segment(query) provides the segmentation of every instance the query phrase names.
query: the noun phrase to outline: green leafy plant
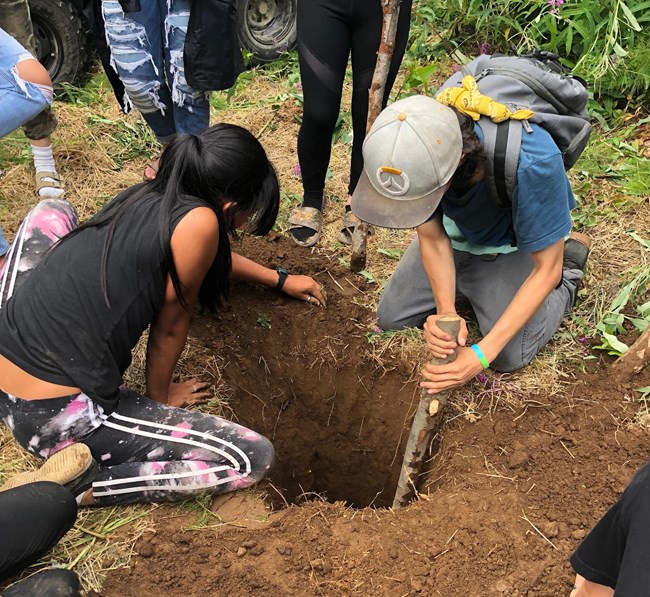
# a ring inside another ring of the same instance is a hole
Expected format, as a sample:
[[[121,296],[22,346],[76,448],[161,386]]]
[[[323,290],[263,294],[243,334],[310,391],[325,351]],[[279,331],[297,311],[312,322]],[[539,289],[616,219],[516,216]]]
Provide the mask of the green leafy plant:
[[[398,248],[393,248],[389,249],[379,248],[376,252],[391,259],[400,260],[404,253],[404,249]]]
[[[352,140],[351,121],[351,114],[350,110],[341,110],[338,115],[332,137],[332,142],[333,144],[339,141],[345,144],[351,144]]]
[[[647,93],[650,87],[650,0],[473,0],[421,0],[415,4],[418,16],[410,47],[412,57],[417,60],[423,56],[422,43],[427,38],[438,54],[452,55],[456,49],[472,57],[479,53],[514,52],[524,53],[537,48],[557,53],[565,65],[586,79],[598,100],[591,105],[605,112],[608,119],[615,116],[618,107],[630,104],[649,109]]]
[[[294,193],[288,193],[284,191],[280,191],[280,208],[279,213],[273,228],[274,230],[283,234],[287,232],[290,228],[289,219],[289,215],[294,207],[301,204],[301,195]],[[295,175],[299,177],[300,175],[299,167],[297,165],[294,169]]]
[[[256,323],[260,325],[262,328],[267,329],[271,329],[271,321],[269,316],[265,313],[260,313],[257,318]]]
[[[376,283],[376,281],[372,273],[366,270],[363,270],[359,272],[358,271],[358,275],[364,278],[368,283],[372,284]]]
[[[650,284],[650,264],[636,268],[634,278],[624,286],[615,298],[602,320],[596,324],[596,329],[601,335],[601,344],[593,348],[607,351],[608,354],[619,356],[627,351],[628,346],[617,337],[626,331],[625,324],[630,324],[641,333],[650,325],[650,301],[637,306],[634,310],[637,315],[625,315],[622,311],[635,298],[645,292]],[[629,232],[630,236],[650,251],[650,241],[642,238],[634,232]]]
[[[432,76],[438,69],[437,64],[433,64],[422,66],[416,61],[409,59],[406,63],[406,73],[401,91],[409,92],[415,90],[420,91],[426,95],[430,95],[430,91],[429,82]]]

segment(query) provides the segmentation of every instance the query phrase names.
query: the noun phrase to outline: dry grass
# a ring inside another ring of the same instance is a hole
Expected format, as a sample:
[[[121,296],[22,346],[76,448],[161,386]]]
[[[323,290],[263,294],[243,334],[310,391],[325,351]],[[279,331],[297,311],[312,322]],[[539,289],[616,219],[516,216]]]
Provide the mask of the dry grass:
[[[592,327],[616,295],[626,274],[641,263],[647,263],[648,255],[625,232],[631,222],[637,231],[650,230],[650,211],[637,200],[611,202],[618,189],[598,187],[599,196],[610,212],[589,230],[595,242],[579,305],[557,336],[528,368],[508,376],[488,373],[485,379],[476,380],[453,396],[454,416],[467,418],[487,416],[502,408],[519,417],[529,404],[551,401],[574,376],[588,353],[579,339],[584,334],[581,321]],[[54,138],[56,160],[70,199],[83,219],[91,215],[116,193],[141,180],[146,161],[157,155],[159,148],[138,114],[122,115],[107,86],[96,83],[96,76],[91,89],[78,103],[57,103],[55,107],[61,123]],[[213,110],[212,121],[225,121],[243,125],[259,135],[278,171],[284,195],[277,229],[286,233],[288,212],[300,201],[301,183],[295,172],[299,106],[288,96],[285,79],[254,76],[248,85],[241,87],[224,110]],[[136,538],[149,527],[151,507],[83,511],[77,525],[43,563],[57,563],[77,569],[86,587],[98,589],[105,571],[128,562]],[[31,163],[21,131],[0,141],[0,156],[5,157],[4,175],[0,181],[0,224],[9,239],[34,202]],[[348,250],[336,241],[349,181],[349,146],[337,142],[333,149],[326,192],[331,198],[326,209],[324,234],[316,250],[335,260],[349,260]],[[383,285],[393,271],[400,253],[409,244],[414,232],[375,230],[369,241],[366,279],[374,280],[373,291],[362,295],[361,302],[374,309]],[[371,355],[380,368],[390,369],[401,363],[415,375],[420,365],[428,359],[421,332],[412,330],[394,334],[372,334]],[[214,396],[208,406],[211,412],[228,413],[227,402],[232,390],[223,383],[220,372],[224,364],[219,357],[200,348],[190,341],[178,366],[181,378],[209,376],[214,382]],[[0,428],[0,477],[37,465],[36,461],[19,448],[5,427]],[[133,387],[143,389],[144,340],[134,351],[134,362],[126,377]],[[343,109],[349,107],[350,89],[345,90]]]
[[[142,505],[103,509],[81,509],[74,527],[70,530],[54,549],[49,552],[38,562],[23,572],[23,576],[27,576],[44,567],[66,567],[76,571],[87,589],[100,590],[106,574],[110,570],[127,565],[133,555],[135,542],[143,533],[153,528],[153,521],[148,514],[158,506],[152,505]],[[13,438],[8,428],[0,425],[0,476],[4,479],[22,471],[38,468],[41,462],[23,450]]]

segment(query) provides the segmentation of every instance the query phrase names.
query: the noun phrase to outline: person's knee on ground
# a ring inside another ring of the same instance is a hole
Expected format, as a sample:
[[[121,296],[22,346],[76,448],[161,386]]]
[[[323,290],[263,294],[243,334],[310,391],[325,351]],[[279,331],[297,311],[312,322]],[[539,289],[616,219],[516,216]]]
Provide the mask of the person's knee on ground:
[[[380,299],[377,309],[377,314],[378,326],[384,331],[395,331],[403,329],[405,327],[401,313],[400,306],[386,299],[384,294]]]
[[[490,364],[490,368],[495,371],[503,373],[510,373],[522,368],[530,363],[536,354],[524,356],[521,353],[521,346],[517,347],[512,347],[506,346],[501,352]]]
[[[257,438],[251,440],[248,446],[244,445],[240,446],[243,451],[247,453],[253,452],[254,456],[251,462],[251,470],[248,476],[253,482],[252,484],[257,483],[267,476],[275,461],[275,450],[270,440],[264,436],[256,434]]]
[[[428,312],[418,312],[419,308],[413,308],[414,315],[405,315],[405,306],[399,297],[393,297],[388,286],[381,297],[377,309],[377,314],[378,326],[384,331],[398,331],[407,328],[418,328],[422,329],[426,321],[427,317],[435,313],[435,309]]]
[[[50,569],[35,574],[10,586],[2,592],[2,597],[80,597],[81,593],[81,586],[78,577],[73,571],[65,569]]]

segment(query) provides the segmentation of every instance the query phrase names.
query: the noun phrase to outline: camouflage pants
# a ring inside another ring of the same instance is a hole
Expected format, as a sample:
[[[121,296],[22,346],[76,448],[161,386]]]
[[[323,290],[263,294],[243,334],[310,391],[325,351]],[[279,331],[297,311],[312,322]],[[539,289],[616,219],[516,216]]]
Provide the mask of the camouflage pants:
[[[0,27],[13,37],[34,56],[36,54],[35,41],[29,7],[27,0],[1,0],[0,5]],[[34,118],[23,125],[23,129],[27,137],[32,140],[39,140],[51,135],[57,125],[57,119],[51,108],[48,106]]]

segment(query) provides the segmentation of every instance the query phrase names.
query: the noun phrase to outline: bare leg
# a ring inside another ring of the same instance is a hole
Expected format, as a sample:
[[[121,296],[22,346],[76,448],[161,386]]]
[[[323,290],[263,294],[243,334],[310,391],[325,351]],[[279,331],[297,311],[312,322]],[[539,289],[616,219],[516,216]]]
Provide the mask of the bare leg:
[[[36,140],[31,140],[30,143],[33,147],[45,148],[50,146],[51,144],[51,140],[49,136],[42,139]]]

